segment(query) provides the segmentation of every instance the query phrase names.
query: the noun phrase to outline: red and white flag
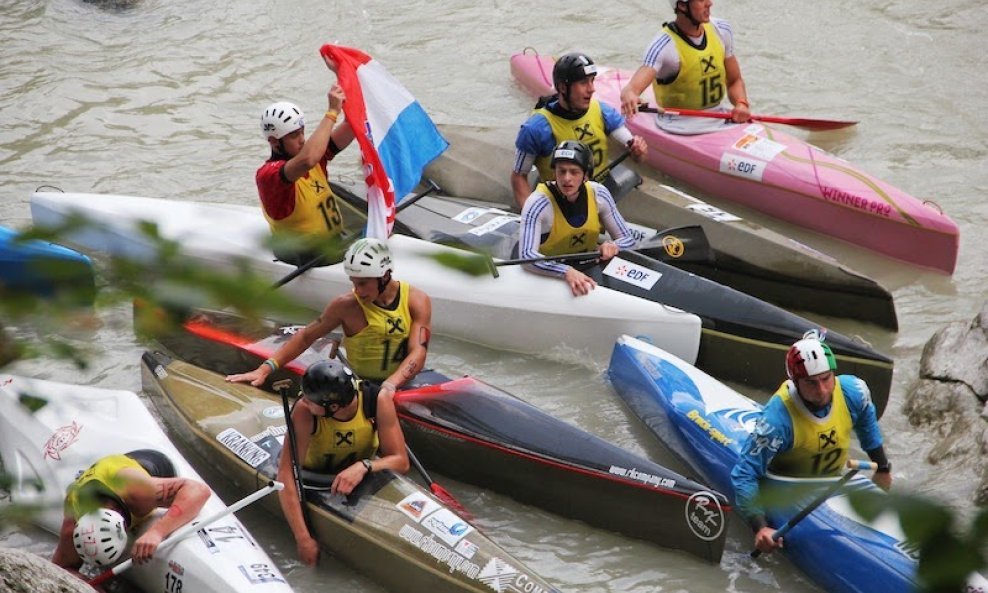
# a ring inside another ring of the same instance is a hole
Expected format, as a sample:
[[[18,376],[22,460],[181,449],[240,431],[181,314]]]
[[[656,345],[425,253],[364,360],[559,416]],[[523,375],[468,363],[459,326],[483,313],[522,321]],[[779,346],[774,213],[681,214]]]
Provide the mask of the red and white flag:
[[[445,150],[449,145],[421,106],[401,83],[387,72],[379,62],[357,49],[327,44],[319,51],[337,65],[338,82],[346,96],[343,106],[344,115],[352,128],[361,151],[367,189],[368,213],[366,237],[385,239],[391,234],[394,221],[396,204],[419,183],[425,166]]]

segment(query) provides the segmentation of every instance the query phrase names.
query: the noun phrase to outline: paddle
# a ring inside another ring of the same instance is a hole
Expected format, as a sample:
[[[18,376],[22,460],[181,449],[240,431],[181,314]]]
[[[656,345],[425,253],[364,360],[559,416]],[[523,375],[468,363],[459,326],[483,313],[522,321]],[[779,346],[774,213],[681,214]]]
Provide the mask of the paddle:
[[[784,124],[813,131],[836,130],[856,125],[858,121],[787,117],[751,114],[751,120],[760,122]],[[673,108],[663,108],[662,111],[652,106],[640,105],[639,111],[654,113],[662,113],[681,116],[714,118],[727,120],[731,118],[731,114],[723,112],[711,112],[700,110]]]
[[[613,160],[602,169],[596,172],[595,171],[594,180],[601,183],[606,179],[608,173],[630,156],[630,151],[626,151]]]
[[[630,168],[617,169],[616,167],[630,155],[630,151],[626,151],[595,174],[594,179],[605,186],[609,191],[614,201],[618,202],[632,190],[640,185],[643,181],[640,175]]]
[[[311,536],[315,539],[315,534],[308,509],[298,456],[293,422],[291,418],[291,411],[288,398],[288,391],[292,383],[292,379],[283,379],[272,384],[272,388],[278,391],[282,399],[283,411],[286,423],[287,438],[292,468],[293,479],[297,492],[297,496],[305,525]]]
[[[463,518],[469,522],[473,522],[474,518],[447,490],[433,480],[424,467],[406,443],[406,449],[409,459],[413,466],[427,484],[434,495],[442,501],[445,505],[450,507],[458,513]]]
[[[690,225],[663,230],[631,249],[649,257],[668,263],[679,262],[706,262],[712,260],[712,251],[705,233],[700,225]],[[489,259],[489,267],[493,276],[499,277],[496,267],[551,261],[589,261],[601,257],[597,250],[579,253],[495,261]]]
[[[792,517],[780,528],[773,533],[772,538],[776,542],[796,525],[833,495],[855,476],[859,470],[869,470],[877,467],[875,463],[859,460],[848,460],[849,471]],[[758,558],[761,554],[761,550],[755,549],[750,552],[750,558]]]
[[[174,532],[160,543],[157,550],[161,550],[221,519],[253,503],[271,492],[283,489],[284,485],[276,481],[269,481],[266,486],[224,509],[213,514],[204,519],[185,525]],[[95,577],[87,581],[89,585],[95,587],[120,574],[129,569],[133,564],[134,559],[130,558],[111,568],[104,571]]]
[[[469,521],[472,517],[469,513],[447,490],[437,483],[433,481],[421,463],[406,443],[406,452],[412,465],[417,470],[429,487],[435,496],[440,499],[443,503],[457,511],[461,516]],[[353,372],[353,369],[345,355],[339,350],[340,342],[333,338],[328,355],[329,359],[336,358],[343,364]]]
[[[277,281],[272,285],[272,289],[277,289],[291,281],[315,267],[319,267],[330,263],[325,254],[321,254],[306,262],[298,266],[289,273]],[[396,209],[396,213],[400,212],[428,194],[439,189],[438,185],[430,179],[427,179],[428,186],[419,192],[401,201]],[[366,202],[361,200],[349,192],[339,192],[338,196],[352,205],[359,207],[365,206]],[[352,236],[343,240],[344,244],[349,242]]]

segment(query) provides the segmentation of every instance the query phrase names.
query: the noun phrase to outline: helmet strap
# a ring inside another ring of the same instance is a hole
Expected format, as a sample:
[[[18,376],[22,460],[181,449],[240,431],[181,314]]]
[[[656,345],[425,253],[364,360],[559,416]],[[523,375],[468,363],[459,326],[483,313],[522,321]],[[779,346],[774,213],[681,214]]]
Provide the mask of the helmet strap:
[[[686,5],[686,9],[682,14],[687,18],[694,27],[701,27],[702,23],[693,16],[691,8],[688,0],[684,2]]]
[[[383,296],[384,291],[390,283],[392,279],[392,274],[390,270],[384,275],[378,279],[378,288],[379,296]]]
[[[571,83],[565,82],[559,85],[556,90],[558,94],[559,102],[561,108],[568,112],[571,111],[570,97],[571,91]]]

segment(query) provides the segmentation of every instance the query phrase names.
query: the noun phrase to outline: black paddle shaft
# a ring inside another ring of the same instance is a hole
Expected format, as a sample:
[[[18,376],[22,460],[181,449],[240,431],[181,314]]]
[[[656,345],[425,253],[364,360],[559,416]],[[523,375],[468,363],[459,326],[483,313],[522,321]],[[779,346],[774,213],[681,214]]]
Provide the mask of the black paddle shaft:
[[[315,538],[315,534],[309,514],[299,462],[294,428],[291,413],[288,391],[292,383],[289,378],[276,382],[271,386],[281,394],[285,420],[289,453],[292,465],[293,480],[296,487],[298,500],[305,525],[311,537]]]
[[[791,518],[780,528],[773,533],[773,540],[778,540],[839,490],[856,475],[859,469],[851,469],[839,480],[822,493]],[[761,550],[755,549],[750,554],[751,558],[758,558],[761,554]]]

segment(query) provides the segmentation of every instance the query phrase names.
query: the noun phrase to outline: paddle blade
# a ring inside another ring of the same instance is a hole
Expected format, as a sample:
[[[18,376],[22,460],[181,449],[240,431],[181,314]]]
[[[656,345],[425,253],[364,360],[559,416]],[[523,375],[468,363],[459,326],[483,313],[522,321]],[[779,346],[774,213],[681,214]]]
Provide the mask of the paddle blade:
[[[92,587],[95,588],[105,583],[118,574],[118,572],[115,572],[112,568],[104,571],[98,575],[85,582]]]
[[[432,492],[439,500],[452,509],[464,519],[471,523],[474,520],[471,514],[444,488],[440,485],[434,482],[430,483],[430,489]]]
[[[673,264],[680,262],[713,262],[713,252],[708,239],[701,225],[688,225],[664,230],[659,232],[653,237],[642,242],[635,250],[647,256],[660,261]]]
[[[812,131],[823,131],[841,129],[856,125],[859,122],[848,120],[835,120],[808,118],[779,117],[759,115],[753,115],[752,120],[770,123],[778,123],[806,129]]]
[[[755,121],[788,125],[814,131],[836,130],[856,125],[858,121],[787,117],[756,114],[751,114],[751,120]],[[731,114],[726,112],[714,112],[698,110],[675,108],[664,108],[663,113],[680,116],[691,117],[701,117],[727,120],[731,118]],[[639,111],[654,113],[658,113],[658,109],[651,106],[639,106]]]

